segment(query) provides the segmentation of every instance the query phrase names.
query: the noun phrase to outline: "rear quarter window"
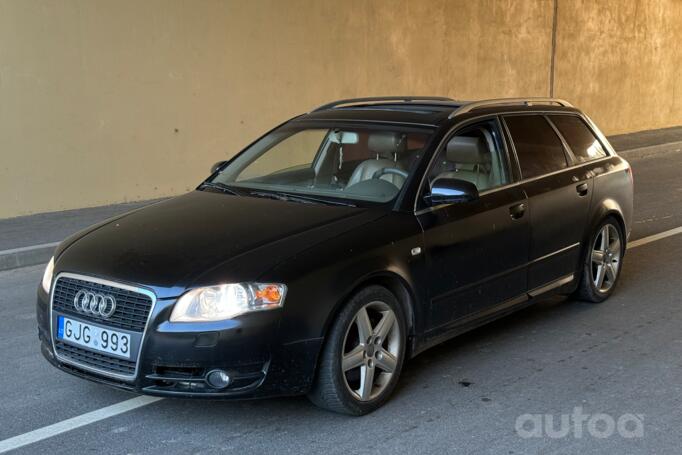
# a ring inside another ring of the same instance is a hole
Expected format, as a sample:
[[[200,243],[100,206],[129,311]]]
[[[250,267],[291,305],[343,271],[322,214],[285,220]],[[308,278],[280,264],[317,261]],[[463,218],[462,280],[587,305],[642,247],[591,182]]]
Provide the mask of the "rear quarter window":
[[[511,136],[519,163],[523,179],[531,178],[566,168],[568,164],[565,151],[561,140],[544,116],[538,115],[521,115],[503,117]]]
[[[601,143],[582,119],[576,116],[562,115],[551,115],[550,118],[566,141],[578,162],[586,162],[608,156]]]

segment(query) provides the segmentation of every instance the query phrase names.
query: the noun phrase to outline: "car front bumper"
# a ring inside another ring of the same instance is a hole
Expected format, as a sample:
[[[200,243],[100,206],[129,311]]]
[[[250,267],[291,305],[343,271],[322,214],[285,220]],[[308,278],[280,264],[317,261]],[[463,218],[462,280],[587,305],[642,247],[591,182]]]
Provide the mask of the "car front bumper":
[[[38,328],[42,355],[53,365],[63,371],[79,377],[118,388],[145,394],[160,396],[221,399],[238,398],[251,398],[305,394],[311,386],[315,371],[316,360],[322,343],[322,338],[288,341],[284,341],[278,332],[281,310],[246,315],[232,320],[208,323],[172,323],[168,321],[175,299],[158,300],[150,316],[143,337],[134,377],[122,378],[104,371],[96,371],[86,365],[60,355],[56,352],[50,322],[51,315],[49,296],[39,288],[37,303]],[[229,386],[220,389],[211,387],[206,379],[208,372],[218,369],[226,372],[231,379]]]

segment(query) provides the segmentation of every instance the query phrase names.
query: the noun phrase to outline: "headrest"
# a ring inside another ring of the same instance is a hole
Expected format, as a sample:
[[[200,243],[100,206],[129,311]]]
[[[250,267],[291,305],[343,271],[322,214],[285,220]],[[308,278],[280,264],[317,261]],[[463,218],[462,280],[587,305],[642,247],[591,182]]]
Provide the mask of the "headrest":
[[[393,159],[395,154],[399,154],[406,149],[406,139],[405,134],[389,132],[381,132],[377,133],[372,133],[368,139],[368,148],[373,152],[379,155],[379,156]]]
[[[446,152],[447,156],[447,160],[459,164],[478,164],[490,161],[490,157],[482,138],[477,137],[455,136],[448,142]]]

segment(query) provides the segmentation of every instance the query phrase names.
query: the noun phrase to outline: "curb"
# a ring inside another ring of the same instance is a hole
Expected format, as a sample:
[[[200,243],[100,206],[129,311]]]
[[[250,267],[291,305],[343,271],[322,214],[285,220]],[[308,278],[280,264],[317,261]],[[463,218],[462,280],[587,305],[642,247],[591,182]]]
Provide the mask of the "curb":
[[[46,263],[52,255],[56,247],[60,242],[49,243],[19,248],[0,251],[0,271],[2,271]],[[659,155],[682,152],[682,141],[680,141],[617,151],[618,155],[624,158],[629,159],[645,158]]]
[[[674,142],[655,145],[618,151],[617,154],[622,157],[628,159],[645,158],[657,155],[682,152],[682,141],[678,142]]]
[[[41,264],[48,262],[59,242],[43,244],[1,251],[0,252],[0,271],[8,270],[18,268]]]

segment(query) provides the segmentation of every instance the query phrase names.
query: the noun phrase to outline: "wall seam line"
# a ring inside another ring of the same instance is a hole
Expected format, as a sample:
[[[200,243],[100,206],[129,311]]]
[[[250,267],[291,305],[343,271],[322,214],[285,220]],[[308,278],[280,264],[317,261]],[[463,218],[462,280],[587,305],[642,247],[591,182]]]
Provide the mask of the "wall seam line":
[[[557,33],[558,11],[558,0],[554,0],[553,5],[553,17],[552,28],[551,43],[550,66],[549,96],[554,98],[555,71],[555,63],[556,49]]]

